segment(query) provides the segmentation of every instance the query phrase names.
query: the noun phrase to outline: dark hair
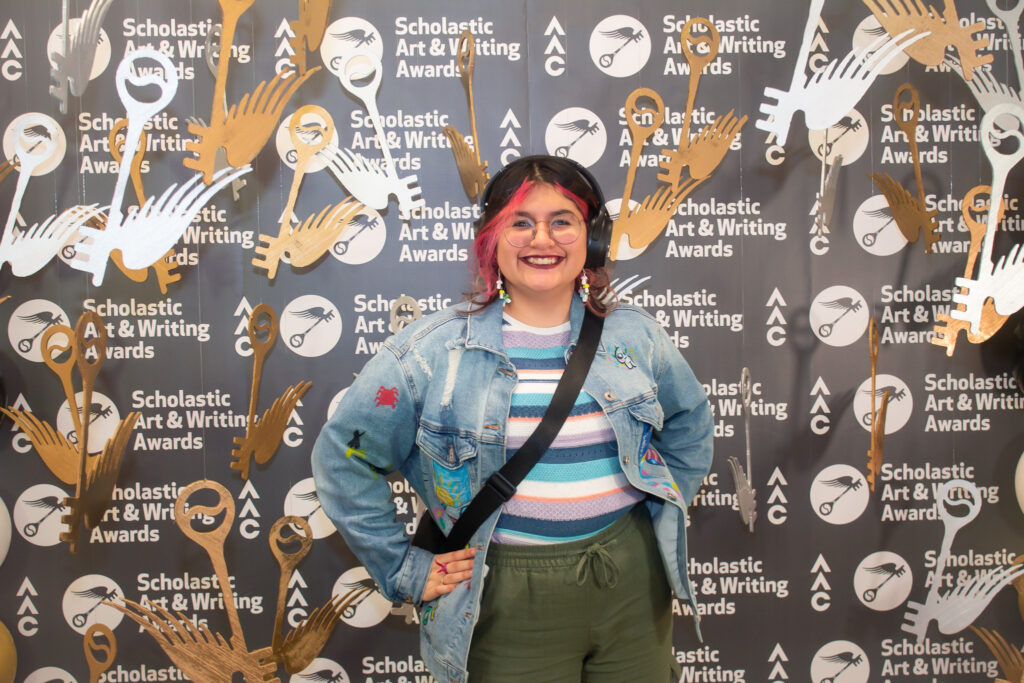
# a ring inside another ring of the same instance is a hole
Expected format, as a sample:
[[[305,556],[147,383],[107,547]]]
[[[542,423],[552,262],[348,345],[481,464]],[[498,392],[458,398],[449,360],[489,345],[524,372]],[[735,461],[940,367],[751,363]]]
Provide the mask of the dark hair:
[[[515,212],[535,185],[545,184],[553,187],[578,207],[585,221],[602,209],[598,192],[589,179],[582,174],[574,163],[558,157],[537,155],[522,158],[512,162],[494,177],[484,193],[484,202],[473,247],[476,270],[472,289],[466,296],[480,310],[497,299],[497,242],[510,215]],[[605,316],[616,307],[617,297],[609,285],[609,276],[604,266],[592,269],[585,268],[590,286],[590,295],[585,305],[597,315]]]

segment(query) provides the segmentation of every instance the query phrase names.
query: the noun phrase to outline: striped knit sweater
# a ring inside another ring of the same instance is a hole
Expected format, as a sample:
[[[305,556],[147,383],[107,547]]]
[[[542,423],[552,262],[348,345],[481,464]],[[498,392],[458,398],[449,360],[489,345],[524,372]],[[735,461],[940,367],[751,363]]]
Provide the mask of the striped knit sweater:
[[[492,539],[498,543],[539,545],[573,541],[593,535],[609,526],[645,496],[632,487],[621,470],[611,424],[595,400],[582,390],[568,418],[550,447],[520,485],[516,494],[504,506]],[[503,329],[504,347],[517,371],[518,383],[512,395],[506,443],[509,458],[522,445],[540,422],[565,367],[565,355],[570,337],[570,323],[550,328],[530,327],[505,314]]]

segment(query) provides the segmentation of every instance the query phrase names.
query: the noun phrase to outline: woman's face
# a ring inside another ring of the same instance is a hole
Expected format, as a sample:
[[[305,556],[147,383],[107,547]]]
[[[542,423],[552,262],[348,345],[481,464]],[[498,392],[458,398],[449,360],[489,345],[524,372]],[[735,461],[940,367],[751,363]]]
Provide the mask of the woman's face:
[[[510,218],[497,242],[497,261],[505,287],[515,307],[518,300],[523,303],[543,301],[546,297],[571,296],[575,281],[583,268],[586,258],[586,225],[576,204],[551,185],[538,183],[527,194],[524,200]],[[579,226],[579,235],[572,243],[562,244],[553,237],[552,232],[565,235],[573,226]],[[526,236],[526,246],[514,246],[509,240],[509,228]],[[532,224],[536,228],[534,237],[529,239],[529,228]]]

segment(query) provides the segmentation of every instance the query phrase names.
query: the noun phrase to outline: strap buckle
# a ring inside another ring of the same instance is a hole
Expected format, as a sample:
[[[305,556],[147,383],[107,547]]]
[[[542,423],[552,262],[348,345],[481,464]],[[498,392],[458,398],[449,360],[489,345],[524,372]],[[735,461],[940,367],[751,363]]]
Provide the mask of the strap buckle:
[[[512,498],[516,492],[517,487],[510,482],[500,471],[496,471],[489,477],[485,483],[485,487],[490,487],[503,502],[506,502]]]

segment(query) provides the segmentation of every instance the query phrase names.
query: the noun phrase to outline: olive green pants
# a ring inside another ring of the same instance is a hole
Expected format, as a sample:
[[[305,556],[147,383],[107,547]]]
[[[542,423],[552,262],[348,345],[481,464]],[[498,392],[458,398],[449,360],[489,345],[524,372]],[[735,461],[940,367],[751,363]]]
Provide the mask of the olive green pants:
[[[673,669],[671,596],[645,504],[639,504],[603,532],[584,540],[548,546],[490,545],[486,560],[489,569],[484,588],[479,622],[475,628],[468,661],[469,683],[569,683],[577,680],[588,683],[659,682],[669,680]]]

